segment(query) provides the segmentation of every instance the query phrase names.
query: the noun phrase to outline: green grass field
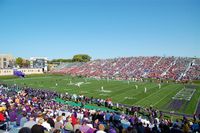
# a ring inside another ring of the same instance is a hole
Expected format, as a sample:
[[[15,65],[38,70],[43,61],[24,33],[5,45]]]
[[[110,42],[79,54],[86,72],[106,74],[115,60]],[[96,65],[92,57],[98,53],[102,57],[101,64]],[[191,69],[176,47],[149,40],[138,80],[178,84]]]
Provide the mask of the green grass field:
[[[20,86],[25,86],[23,85],[29,86],[35,88],[41,88],[56,91],[63,93],[67,92],[71,94],[82,94],[88,96],[92,96],[96,98],[112,98],[113,102],[116,102],[129,105],[134,105],[146,107],[152,106],[160,110],[165,111],[174,111],[178,113],[193,114],[197,107],[198,102],[200,95],[200,85],[195,84],[196,90],[189,102],[183,100],[183,105],[179,109],[175,110],[169,107],[170,103],[173,101],[172,97],[174,97],[178,92],[184,88],[184,84],[167,83],[163,83],[160,90],[157,83],[149,82],[127,82],[129,81],[102,80],[90,79],[74,77],[57,75],[42,75],[40,76],[30,76],[26,78],[1,78],[1,82],[9,84],[16,84]],[[144,93],[144,92],[146,86],[148,92]],[[137,85],[138,89],[134,86]],[[80,87],[77,86],[80,84]],[[103,91],[102,87],[103,85]]]

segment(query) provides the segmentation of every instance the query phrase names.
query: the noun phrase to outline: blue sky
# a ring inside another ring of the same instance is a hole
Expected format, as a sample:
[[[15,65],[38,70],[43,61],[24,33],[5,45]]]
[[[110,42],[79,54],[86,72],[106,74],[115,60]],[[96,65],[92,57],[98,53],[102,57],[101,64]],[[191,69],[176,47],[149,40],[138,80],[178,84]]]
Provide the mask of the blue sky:
[[[93,57],[93,59],[102,58],[108,58],[130,56],[151,56],[155,55],[164,56],[181,56],[200,57],[200,0],[0,0],[0,53],[10,53],[17,57],[21,57],[28,58],[32,56],[44,56],[50,58],[71,58],[74,54],[85,53]]]

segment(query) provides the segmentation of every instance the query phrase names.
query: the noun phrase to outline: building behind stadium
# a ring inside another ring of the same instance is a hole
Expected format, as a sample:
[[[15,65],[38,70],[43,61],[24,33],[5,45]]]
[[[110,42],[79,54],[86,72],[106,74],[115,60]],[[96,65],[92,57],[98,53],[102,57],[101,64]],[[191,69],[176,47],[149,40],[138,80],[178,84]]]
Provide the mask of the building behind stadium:
[[[0,68],[3,69],[8,68],[12,68],[14,64],[14,57],[10,54],[0,54]]]
[[[20,71],[26,75],[35,74],[44,74],[42,73],[47,72],[47,58],[45,57],[31,57],[30,60],[30,67],[26,68],[21,68],[17,66],[15,66],[15,58],[10,54],[0,54],[0,76],[6,76],[13,75],[15,70]]]

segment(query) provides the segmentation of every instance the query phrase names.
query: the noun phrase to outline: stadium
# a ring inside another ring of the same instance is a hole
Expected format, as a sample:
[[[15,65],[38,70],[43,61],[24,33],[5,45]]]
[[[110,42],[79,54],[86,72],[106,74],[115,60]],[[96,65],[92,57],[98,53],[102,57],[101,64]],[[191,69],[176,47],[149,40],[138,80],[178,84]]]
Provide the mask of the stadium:
[[[160,1],[150,0],[50,0],[28,0],[30,1],[22,0],[16,2],[12,1],[0,1],[0,14],[1,18],[0,25],[0,43],[1,47],[0,52],[0,133],[200,133],[200,41],[199,37],[200,33],[199,20],[200,2],[197,0],[192,0],[188,1],[184,0],[164,0]]]
[[[171,117],[180,118],[185,115],[190,119],[192,119],[200,114],[200,100],[199,102],[200,90],[199,80],[200,78],[200,58],[164,57],[159,57],[155,56],[153,57],[133,57],[109,59],[98,60],[94,60],[84,63],[85,62],[62,63],[50,71],[45,74],[33,75],[26,75],[14,72],[14,76],[3,76],[1,79],[1,91],[6,92],[11,98],[13,94],[19,93],[19,100],[21,95],[30,96],[41,97],[42,100],[50,99],[64,106],[68,105],[75,109],[80,108],[78,107],[94,110],[124,113],[128,115],[132,115],[137,112],[146,114],[142,118],[148,117],[149,113],[156,113],[156,116],[162,117],[166,119]],[[44,62],[44,66],[40,66],[40,68],[46,66]]]

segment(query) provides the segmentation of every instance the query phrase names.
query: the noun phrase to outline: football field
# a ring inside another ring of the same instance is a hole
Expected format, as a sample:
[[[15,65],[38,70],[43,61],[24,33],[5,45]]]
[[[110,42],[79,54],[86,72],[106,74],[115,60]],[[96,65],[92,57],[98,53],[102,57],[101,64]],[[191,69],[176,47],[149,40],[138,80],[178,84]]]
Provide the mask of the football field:
[[[158,83],[149,81],[143,82],[124,81],[110,80],[101,80],[85,78],[67,76],[55,75],[46,75],[40,76],[23,78],[5,79],[1,79],[2,82],[7,83],[12,85],[16,84],[20,86],[28,86],[33,88],[37,88],[48,89],[53,91],[57,91],[61,93],[81,94],[92,97],[99,98],[104,98],[102,99],[111,98],[114,103],[119,103],[138,106],[147,107],[153,106],[153,107],[163,111],[167,111],[171,112],[171,111],[179,113],[191,114],[195,113],[198,108],[199,99],[200,95],[200,88],[199,84],[187,85],[172,83],[161,83],[160,88]]]

